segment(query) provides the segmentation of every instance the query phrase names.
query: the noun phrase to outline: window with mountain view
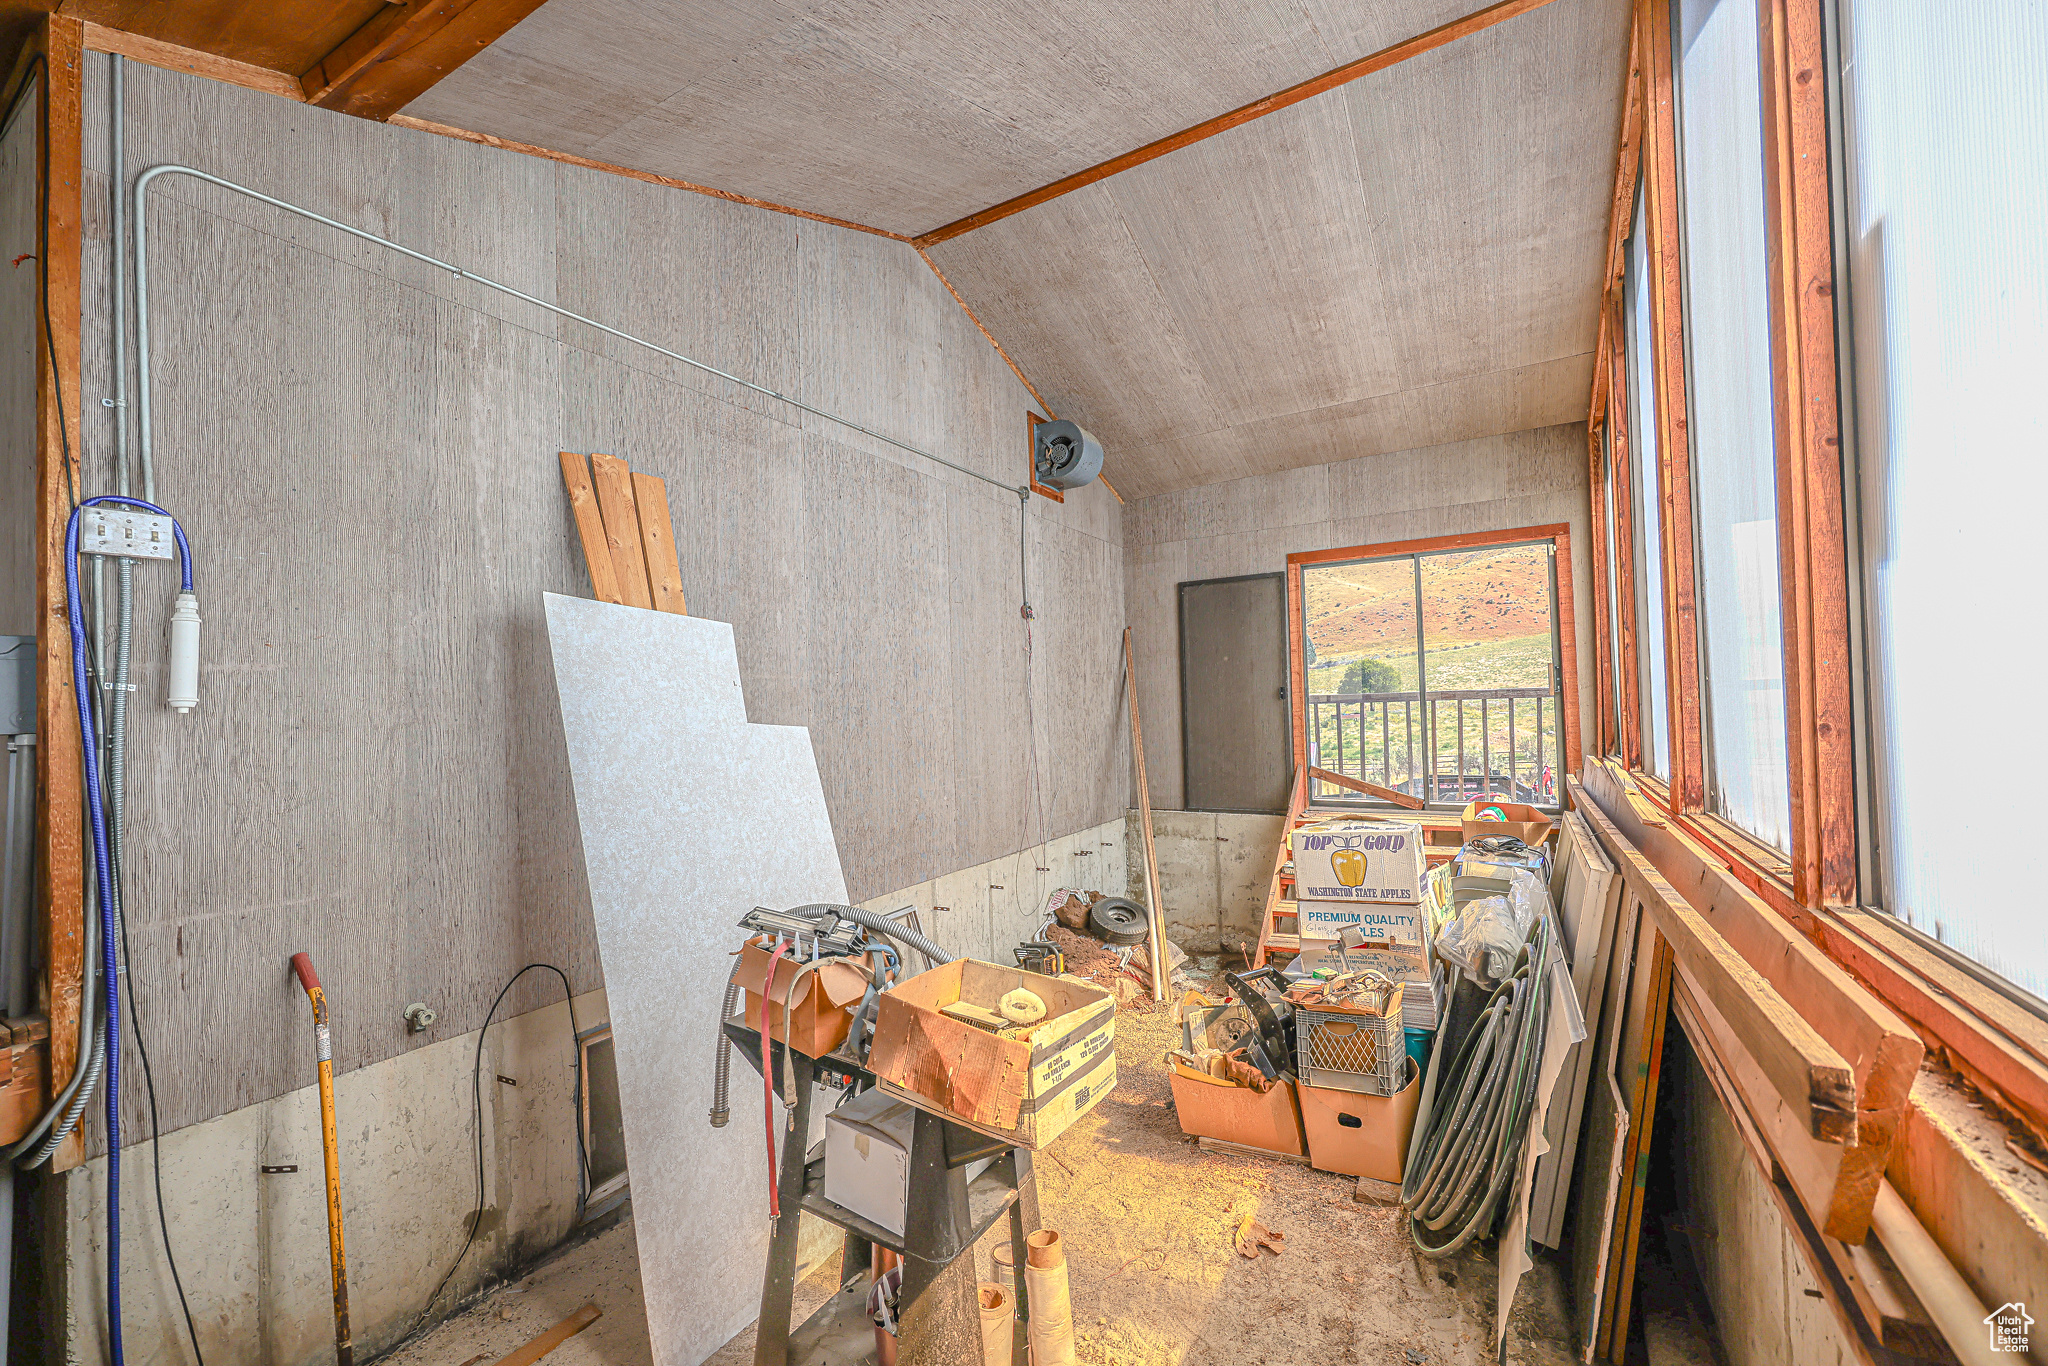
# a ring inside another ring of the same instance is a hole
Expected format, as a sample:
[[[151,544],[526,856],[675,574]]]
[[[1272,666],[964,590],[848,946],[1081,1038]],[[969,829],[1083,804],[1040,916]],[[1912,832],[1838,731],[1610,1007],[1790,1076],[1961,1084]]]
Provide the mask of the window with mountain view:
[[[1376,556],[1364,547],[1356,559],[1303,565],[1300,582],[1308,764],[1437,804],[1459,806],[1488,793],[1542,806],[1556,806],[1560,790],[1561,698],[1553,541],[1543,540],[1452,550]],[[1318,778],[1309,792],[1317,801],[1373,799]]]

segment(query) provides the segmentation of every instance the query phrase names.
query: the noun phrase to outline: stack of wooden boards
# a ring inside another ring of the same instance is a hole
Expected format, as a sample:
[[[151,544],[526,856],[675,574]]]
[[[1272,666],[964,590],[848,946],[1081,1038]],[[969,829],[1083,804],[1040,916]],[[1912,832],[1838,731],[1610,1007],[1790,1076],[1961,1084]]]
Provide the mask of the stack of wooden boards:
[[[1608,962],[1575,1205],[1574,1285],[1584,1360],[1621,1360],[1626,1341],[1667,1018],[1676,1018],[1764,1178],[1794,1240],[1802,1242],[1849,1334],[1865,1348],[1940,1357],[1926,1314],[1874,1241],[1866,1241],[1924,1046],[1912,1029],[1641,792],[1617,766],[1588,758],[1583,781],[1570,781],[1573,802],[1622,880],[1621,912]]]
[[[599,601],[687,615],[678,559],[663,479],[631,471],[625,460],[604,454],[585,455],[561,451],[561,466],[595,595]]]

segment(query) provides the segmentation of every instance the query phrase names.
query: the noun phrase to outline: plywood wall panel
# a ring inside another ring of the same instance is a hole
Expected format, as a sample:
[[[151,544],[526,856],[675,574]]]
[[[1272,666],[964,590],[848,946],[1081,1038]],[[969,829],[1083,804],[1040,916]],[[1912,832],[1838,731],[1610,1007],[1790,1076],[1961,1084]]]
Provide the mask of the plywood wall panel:
[[[1457,0],[1381,0],[1362,6],[1276,4],[1190,7],[1148,2],[1106,8],[1069,0],[951,5],[943,14],[924,9],[811,0],[732,6],[693,0],[553,0],[407,108],[408,114],[727,188],[907,233],[923,231],[1215,116],[1461,14]]]
[[[1130,496],[1570,421],[1585,406],[1623,87],[1628,21],[1626,0],[1562,0],[931,248],[932,257],[1060,411],[1100,430],[1120,489]]]
[[[183,718],[161,708],[161,636],[172,570],[139,569],[129,817],[133,971],[168,1130],[303,1086],[309,1064],[304,1002],[283,967],[290,951],[311,951],[334,1000],[337,1064],[345,1071],[477,1026],[510,973],[530,960],[560,964],[580,991],[601,985],[540,603],[542,592],[588,593],[555,453],[602,449],[666,481],[692,611],[734,624],[753,721],[810,726],[853,895],[869,897],[1011,855],[1038,837],[1027,813],[1015,497],[856,436],[831,432],[756,394],[273,210],[187,181],[166,183],[151,223],[159,495],[192,532],[205,625],[201,707]],[[827,393],[883,430],[917,434],[962,463],[995,471],[1020,449],[1028,397],[907,246],[686,194],[370,124],[141,66],[127,67],[129,168],[182,161],[487,268],[520,287],[797,393]],[[1031,508],[1036,538],[1075,570],[1033,588],[1063,655],[1109,660],[1122,630],[1121,521],[1106,490]],[[1040,716],[1040,755],[1063,766],[1053,836],[1115,820],[1125,802],[1123,775],[1091,752],[1118,723],[1113,689],[1097,678]],[[85,389],[108,392],[105,234],[86,252]],[[535,973],[506,999],[500,1015],[553,1000],[560,984]],[[441,1012],[432,1034],[408,1036],[400,1015],[415,1000]],[[105,58],[91,59],[87,107],[105,101]],[[987,891],[958,910],[989,936]],[[104,471],[112,428],[102,421],[88,455]]]
[[[40,341],[37,275],[31,270],[15,269],[0,278],[0,634],[33,634],[36,626],[35,596],[37,453],[35,354]],[[0,142],[0,249],[9,260],[38,250],[39,203],[37,193],[38,127],[32,100]]]

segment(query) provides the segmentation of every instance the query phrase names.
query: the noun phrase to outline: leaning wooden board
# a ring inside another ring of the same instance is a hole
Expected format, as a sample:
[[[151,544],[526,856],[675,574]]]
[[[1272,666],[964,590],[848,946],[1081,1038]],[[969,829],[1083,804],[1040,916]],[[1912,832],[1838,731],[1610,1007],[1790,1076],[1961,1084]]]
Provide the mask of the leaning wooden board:
[[[1839,1143],[1853,1138],[1856,1118],[1854,1077],[1845,1059],[1815,1031],[1766,978],[1740,956],[1621,831],[1576,780],[1570,780],[1574,797],[1615,865],[1652,914],[1660,931],[1698,986],[1707,991],[1771,1083],[1815,1135]]]
[[[688,615],[664,480],[630,469],[626,461],[606,454],[583,455],[564,451],[559,456],[564,481],[596,600]]]
[[[1659,827],[1640,820],[1627,778],[1605,763],[1587,764],[1587,791],[1624,837],[1671,882],[1693,908],[1851,1066],[1853,1130],[1844,1134],[1837,1190],[1823,1204],[1808,1206],[1815,1221],[1827,1235],[1853,1245],[1862,1242],[1879,1183],[1890,1160],[1926,1046],[1911,1027],[1794,926],[1744,887],[1707,849],[1668,824]],[[1752,1045],[1752,1059],[1764,1062]]]
[[[1583,1142],[1574,1183],[1572,1301],[1582,1362],[1592,1360],[1608,1311],[1607,1276],[1625,1176],[1631,1171],[1626,1156],[1632,1128],[1633,1069],[1622,1070],[1624,1028],[1637,1001],[1636,958],[1649,947],[1639,901],[1624,890],[1605,978],[1599,985],[1602,1005],[1593,1039],[1593,1064]]]
[[[1579,813],[1566,812],[1561,816],[1553,897],[1570,960],[1574,991],[1588,1025],[1589,1038],[1572,1046],[1557,1098],[1549,1108],[1545,1131],[1550,1150],[1537,1161],[1529,1207],[1528,1232],[1536,1242],[1555,1248],[1561,1241],[1568,1194],[1592,1072],[1608,974],[1608,964],[1619,918],[1620,880]]]

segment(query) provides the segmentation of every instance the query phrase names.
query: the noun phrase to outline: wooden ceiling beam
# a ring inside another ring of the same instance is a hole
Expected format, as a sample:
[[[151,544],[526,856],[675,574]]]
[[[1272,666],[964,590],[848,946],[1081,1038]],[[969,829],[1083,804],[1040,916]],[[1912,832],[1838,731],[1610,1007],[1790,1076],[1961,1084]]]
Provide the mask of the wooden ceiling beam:
[[[1291,106],[1541,7],[1551,0],[1500,0],[1496,3],[1250,103],[933,230],[914,239],[919,248],[929,247],[1011,216],[1193,144]]]
[[[84,49],[112,54],[161,68],[196,75],[296,101],[304,101],[298,81],[289,74],[90,22],[82,23]]]
[[[540,7],[544,0],[408,0],[390,5],[301,75],[299,82],[306,103],[364,118],[384,122]]]

